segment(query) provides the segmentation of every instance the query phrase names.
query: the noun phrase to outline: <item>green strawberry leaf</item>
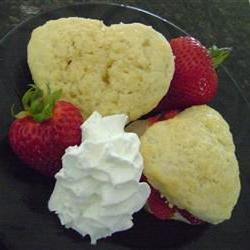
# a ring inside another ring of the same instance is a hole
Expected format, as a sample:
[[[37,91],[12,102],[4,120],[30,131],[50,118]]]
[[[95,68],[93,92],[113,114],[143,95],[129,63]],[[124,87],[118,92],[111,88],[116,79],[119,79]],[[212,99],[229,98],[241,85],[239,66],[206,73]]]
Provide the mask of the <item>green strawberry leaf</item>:
[[[47,91],[46,96],[44,93],[42,89],[41,89],[37,86],[33,84],[32,84],[28,86],[32,87],[24,94],[24,95],[22,99],[22,103],[24,110],[15,115],[16,118],[21,118],[28,115],[38,122],[42,122],[52,117],[53,113],[53,110],[56,103],[60,98],[62,94],[62,90],[57,90],[53,92],[51,90],[47,84]]]
[[[43,102],[41,98],[37,99],[36,99],[31,102],[30,108],[29,110],[31,114],[34,114],[42,112],[43,108]]]
[[[24,109],[27,109],[28,108],[30,104],[30,100],[31,94],[33,91],[32,87],[31,89],[30,89],[23,95],[22,100],[22,104]]]
[[[215,45],[212,46],[212,47],[208,49],[210,55],[212,59],[213,63],[215,69],[227,59],[230,54],[232,50],[232,48],[219,48]]]
[[[30,115],[29,114],[27,111],[22,111],[20,112],[14,116],[18,119],[19,119],[23,118]]]
[[[38,122],[42,122],[46,120],[46,118],[43,113],[38,113],[40,114],[36,114],[32,116],[33,119]]]
[[[61,98],[62,94],[62,90],[61,89],[59,90],[54,91],[51,95],[53,99],[54,103],[54,106],[56,102]]]

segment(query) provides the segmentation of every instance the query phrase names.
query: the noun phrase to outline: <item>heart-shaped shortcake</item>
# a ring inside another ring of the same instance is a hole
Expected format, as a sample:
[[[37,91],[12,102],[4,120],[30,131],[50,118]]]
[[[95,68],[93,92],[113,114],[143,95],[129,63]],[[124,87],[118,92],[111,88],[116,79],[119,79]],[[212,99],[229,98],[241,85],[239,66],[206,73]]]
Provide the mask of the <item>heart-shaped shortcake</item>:
[[[34,82],[45,91],[48,85],[52,90],[63,89],[63,99],[71,102],[79,107],[85,117],[89,116],[93,111],[97,111],[104,115],[123,113],[128,115],[130,121],[135,120],[153,109],[167,92],[174,72],[174,58],[170,45],[162,35],[150,27],[139,23],[127,24],[115,24],[107,27],[102,21],[75,17],[49,21],[33,31],[28,47],[28,62]]]

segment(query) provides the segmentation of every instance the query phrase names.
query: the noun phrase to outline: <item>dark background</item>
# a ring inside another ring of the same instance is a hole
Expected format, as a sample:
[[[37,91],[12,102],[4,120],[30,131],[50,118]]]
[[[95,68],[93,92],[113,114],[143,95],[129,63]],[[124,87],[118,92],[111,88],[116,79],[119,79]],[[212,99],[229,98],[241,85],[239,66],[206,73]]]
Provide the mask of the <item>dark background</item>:
[[[102,1],[85,0],[80,1],[74,0],[30,0],[26,1],[18,0],[0,0],[0,38],[4,36],[11,29],[21,22],[41,12],[58,7],[64,6],[68,4],[87,2],[110,2],[130,5],[145,9],[171,21],[178,25],[198,39],[207,46],[214,44],[221,47],[228,46],[234,48],[231,57],[225,64],[235,80],[238,84],[248,100],[250,102],[250,79],[249,75],[250,61],[250,4],[248,0],[164,0],[124,0]]]

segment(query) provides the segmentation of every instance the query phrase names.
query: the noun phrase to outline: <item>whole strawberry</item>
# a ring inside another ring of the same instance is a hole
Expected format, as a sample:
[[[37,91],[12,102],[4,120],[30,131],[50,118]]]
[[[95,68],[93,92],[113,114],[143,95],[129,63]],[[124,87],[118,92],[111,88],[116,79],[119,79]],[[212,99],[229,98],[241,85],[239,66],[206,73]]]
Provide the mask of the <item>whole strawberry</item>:
[[[79,110],[70,103],[63,101],[58,101],[61,95],[61,91],[56,91],[52,93],[48,90],[48,94],[45,96],[42,90],[34,85],[30,85],[32,86],[25,94],[22,99],[24,110],[15,117],[17,118],[11,125],[9,131],[9,142],[11,147],[17,156],[26,164],[40,173],[46,176],[53,176],[61,167],[61,160],[66,148],[72,145],[80,144],[81,140],[81,133],[80,126],[83,122],[83,118]]]
[[[218,78],[215,69],[228,55],[231,49],[225,48],[219,49],[214,46],[212,50],[208,50],[197,40],[189,36],[185,37],[179,37],[171,40],[170,42],[175,58],[175,72],[168,92],[155,109],[154,112],[159,112],[171,109],[180,109],[195,105],[206,104],[212,100],[216,94],[218,85]]]

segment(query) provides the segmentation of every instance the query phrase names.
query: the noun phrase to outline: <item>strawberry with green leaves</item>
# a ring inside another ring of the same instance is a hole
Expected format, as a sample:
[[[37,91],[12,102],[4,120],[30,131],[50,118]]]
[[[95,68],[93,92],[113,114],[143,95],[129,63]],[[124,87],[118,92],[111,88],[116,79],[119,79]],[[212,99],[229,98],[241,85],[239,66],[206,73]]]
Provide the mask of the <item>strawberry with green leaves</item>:
[[[11,125],[9,131],[9,142],[12,149],[17,156],[28,166],[36,170],[43,175],[52,177],[61,167],[61,160],[66,148],[73,145],[80,144],[81,140],[81,133],[80,126],[83,122],[83,118],[78,108],[67,102],[59,100],[61,95],[61,91],[56,91],[51,93],[49,89],[47,95],[44,95],[43,91],[34,85],[23,95],[22,102],[24,110],[15,116],[16,118]]]
[[[200,42],[194,38],[189,36],[185,37],[178,37],[171,40],[170,43],[175,59],[175,71],[169,90],[165,96],[160,102],[153,112],[161,112],[173,109],[181,109],[195,105],[206,104],[214,98],[216,94],[218,86],[218,77],[215,69],[226,59],[230,52],[230,48],[224,48],[220,49],[215,46],[208,50]]]

